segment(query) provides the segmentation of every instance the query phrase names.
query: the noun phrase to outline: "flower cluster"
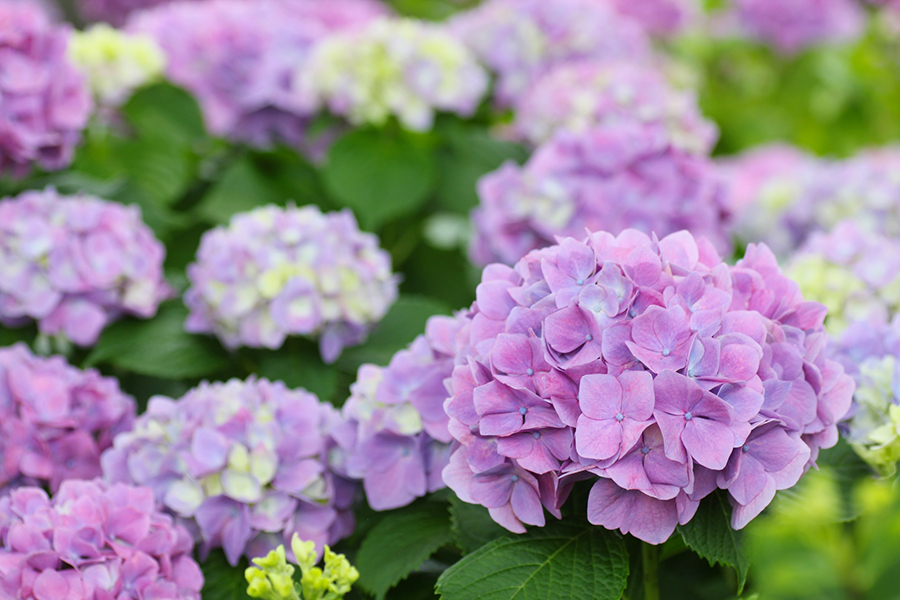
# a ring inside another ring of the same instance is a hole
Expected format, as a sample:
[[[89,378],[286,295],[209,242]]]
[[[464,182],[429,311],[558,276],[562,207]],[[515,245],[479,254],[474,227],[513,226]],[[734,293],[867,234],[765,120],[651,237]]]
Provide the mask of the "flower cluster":
[[[592,0],[559,0],[549,3],[544,0],[489,0],[480,6],[454,17],[449,25],[498,78],[494,100],[501,106],[511,106],[526,92],[533,81],[550,68],[565,62],[585,59],[646,61],[650,55],[649,41],[640,24],[621,14],[609,3]]]
[[[202,384],[177,401],[158,396],[151,399],[146,413],[138,418],[132,431],[118,435],[102,457],[103,475],[111,481],[150,486],[158,501],[197,532],[203,553],[221,545],[231,565],[237,564],[242,553],[250,558],[262,556],[298,533],[302,539],[315,541],[318,547],[336,541],[353,531],[353,518],[349,508],[356,490],[354,484],[335,476],[328,462],[328,452],[337,444],[330,433],[341,422],[337,411],[304,390],[289,391],[283,383],[254,380]]]
[[[431,128],[436,110],[471,116],[488,89],[488,76],[466,46],[440,26],[410,19],[384,19],[375,21],[359,31],[333,35],[319,44],[298,77],[334,114],[346,117],[351,123],[382,125],[393,115],[409,130],[425,131]]]
[[[86,31],[74,33],[69,46],[69,55],[72,61],[86,74],[91,88],[100,103],[109,106],[119,105],[137,88],[161,76],[165,63],[165,56],[151,37],[144,35],[131,35],[102,23],[93,26]]]
[[[186,323],[188,332],[214,332],[229,349],[241,346],[279,348],[288,335],[319,336],[320,349],[325,362],[334,362],[345,347],[363,342],[370,327],[384,316],[397,296],[397,279],[391,272],[390,254],[379,248],[377,236],[360,231],[351,211],[324,214],[315,206],[281,208],[268,206],[233,216],[228,227],[220,227],[203,234],[196,263],[189,265],[187,273],[192,285],[185,294],[185,302],[191,312]]]
[[[715,143],[718,135],[717,126],[702,117],[695,95],[689,91],[673,89],[659,70],[650,66],[631,62],[610,62],[567,63],[553,69],[538,80],[516,106],[515,127],[520,135],[535,145],[545,142],[559,129],[565,129],[578,133],[597,126],[629,122],[662,124],[669,132],[674,146],[700,154],[707,154]]]
[[[344,406],[344,417],[355,430],[353,447],[347,449],[347,471],[349,476],[363,480],[369,505],[376,510],[387,510],[407,505],[418,497],[445,487],[440,473],[447,464],[452,438],[443,404],[449,394],[444,382],[452,375],[454,356],[462,352],[460,341],[467,333],[464,329],[468,321],[462,316],[456,318],[436,316],[428,320],[425,334],[417,338],[407,349],[397,353],[385,368],[367,364],[360,367],[357,380],[351,387],[351,396]]]
[[[735,0],[735,16],[741,29],[749,35],[771,45],[782,54],[793,54],[813,45],[823,43],[836,43],[853,39],[862,33],[865,23],[865,13],[855,0]]]
[[[69,29],[51,23],[38,4],[30,2],[2,2],[0,6],[0,120],[0,175],[10,172],[16,176],[25,176],[34,163],[47,170],[61,169],[71,163],[75,147],[92,111],[91,96],[83,77],[66,57]]]
[[[314,542],[302,542],[295,533],[291,543],[292,550],[302,574],[299,584],[293,580],[294,567],[288,563],[284,546],[280,545],[263,558],[255,558],[252,562],[257,566],[248,568],[244,573],[249,585],[247,592],[250,597],[266,600],[341,600],[350,590],[353,584],[359,577],[359,572],[349,562],[343,554],[334,554],[326,544],[324,551],[324,569],[315,566],[318,559]]]
[[[480,180],[478,187],[481,203],[472,214],[474,232],[470,254],[474,262],[484,265],[496,261],[512,264],[531,250],[551,245],[558,236],[581,236],[586,229],[619,232],[629,227],[664,235],[684,229],[711,238],[722,252],[729,250],[728,213],[718,176],[710,160],[678,150],[663,127],[626,122],[576,133],[561,131],[539,148],[523,168],[510,162]]]
[[[115,379],[103,377],[95,370],[82,371],[71,366],[61,357],[42,358],[34,356],[23,343],[0,349],[0,496],[24,485],[46,486],[54,493],[63,481],[69,479],[90,479],[101,475],[100,453],[111,446],[115,435],[131,428],[136,410],[134,400],[121,392]]]
[[[700,3],[696,0],[613,0],[613,4],[619,12],[636,20],[651,34],[663,36],[673,35],[687,28],[701,13]]]
[[[765,246],[751,246],[735,267],[723,263],[709,242],[682,231],[657,241],[633,229],[616,236],[601,231],[583,240],[563,238],[558,245],[527,254],[513,269],[496,263],[486,268],[471,311],[470,350],[458,359],[452,378],[452,397],[445,402],[452,434],[460,443],[443,475],[446,482],[463,500],[486,506],[495,520],[512,531],[524,531],[524,524],[545,525],[544,508],[557,516],[575,480],[593,479],[587,511],[590,522],[658,544],[666,540],[677,524],[690,521],[701,499],[718,487],[727,490],[733,507],[732,526],[740,529],[770,503],[776,490],[793,486],[823,448],[837,442],[837,422],[850,408],[853,384],[838,363],[825,358],[824,306],[804,301],[795,284],[781,274],[774,256]]]
[[[89,481],[72,480],[64,482],[51,501],[40,488],[23,487],[0,499],[0,593],[3,597],[26,600],[75,599],[97,600],[115,598],[164,598],[174,600],[199,600],[204,580],[199,567],[191,555],[193,547],[190,535],[184,527],[173,524],[172,518],[157,511],[151,489],[118,484],[110,485],[99,480]]]
[[[170,295],[170,289],[163,277],[162,266],[166,250],[142,221],[139,208],[106,201],[88,195],[60,196],[52,187],[41,191],[27,191],[17,197],[0,200],[0,324],[17,326],[36,319],[41,333],[61,337],[81,346],[93,345],[106,325],[124,314],[147,318],[154,316],[160,302]]]
[[[103,21],[118,27],[125,24],[128,16],[133,12],[148,9],[159,5],[171,3],[173,0],[76,0],[75,3],[82,18],[90,22]],[[185,1],[198,1],[196,0],[181,0]]]

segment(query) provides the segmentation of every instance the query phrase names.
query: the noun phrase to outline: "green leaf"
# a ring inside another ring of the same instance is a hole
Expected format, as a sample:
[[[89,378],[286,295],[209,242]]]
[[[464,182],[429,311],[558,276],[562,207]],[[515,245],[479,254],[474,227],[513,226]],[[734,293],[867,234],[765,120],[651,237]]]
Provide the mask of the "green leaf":
[[[405,132],[390,133],[371,129],[361,129],[345,135],[332,146],[322,173],[326,189],[340,205],[353,209],[363,227],[372,230],[393,219],[417,211],[426,201],[436,182],[436,169],[434,157],[421,137]]]
[[[388,515],[372,529],[362,544],[355,560],[355,565],[360,573],[359,586],[382,600],[390,589],[414,571],[440,547],[452,542],[453,537],[450,526],[450,520],[445,503],[421,502]]]
[[[336,393],[338,382],[338,372],[333,366],[325,365],[315,347],[310,348],[305,346],[301,348],[292,347],[289,340],[287,347],[277,352],[266,352],[260,356],[258,367],[258,374],[273,381],[283,381],[289,388],[302,388],[317,395],[322,401],[330,401]]]
[[[242,558],[238,566],[232,567],[227,561],[224,554],[221,550],[214,550],[200,566],[203,573],[205,582],[202,591],[202,600],[247,600],[247,583],[243,572],[248,566],[246,559]]]
[[[29,345],[33,343],[37,334],[36,328],[32,325],[15,328],[10,328],[0,325],[0,347],[10,346],[20,342],[25,343]]]
[[[465,502],[454,496],[450,498],[450,518],[456,544],[466,554],[470,553],[499,537],[504,535],[508,532],[493,520],[485,507]]]
[[[524,535],[508,535],[492,542],[465,557],[442,574],[438,581],[437,590],[443,600],[509,600],[514,598],[520,600],[554,598],[589,598],[595,600],[618,600],[624,591],[629,570],[627,551],[623,540],[607,530],[584,523],[555,522],[543,528],[534,528]]]
[[[228,367],[230,363],[229,357],[217,341],[207,336],[189,334],[184,329],[184,322],[187,316],[187,310],[179,301],[163,303],[156,317],[146,320],[131,318],[117,322],[106,329],[86,361],[87,366],[106,363],[140,374],[173,379],[196,378],[214,374]]]
[[[167,83],[158,83],[138,89],[120,109],[138,133],[138,137],[166,138],[184,144],[189,144],[204,138],[206,134],[201,111],[194,97],[183,89]]]
[[[688,524],[678,527],[686,544],[700,556],[705,559],[712,565],[717,563],[735,568],[738,576],[738,593],[741,593],[745,584],[750,562],[745,550],[742,531],[737,531],[732,528],[730,522],[731,508],[724,493],[719,492],[708,497],[701,502],[696,514]]]
[[[128,168],[129,174],[136,185],[158,203],[165,205],[170,205],[177,201],[185,192],[193,179],[195,160],[186,146],[148,138],[141,138],[122,143],[118,151],[123,164]]]

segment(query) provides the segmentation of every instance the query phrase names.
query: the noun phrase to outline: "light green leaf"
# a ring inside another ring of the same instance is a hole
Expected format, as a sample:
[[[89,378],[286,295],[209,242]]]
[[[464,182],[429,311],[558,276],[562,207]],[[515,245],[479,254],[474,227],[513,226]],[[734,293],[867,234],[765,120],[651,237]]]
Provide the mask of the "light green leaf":
[[[738,594],[742,591],[745,584],[750,562],[744,546],[743,532],[734,530],[730,525],[731,508],[724,493],[719,492],[707,497],[701,502],[696,514],[688,524],[678,527],[686,544],[700,556],[705,559],[712,565],[717,563],[735,568],[738,576]]]

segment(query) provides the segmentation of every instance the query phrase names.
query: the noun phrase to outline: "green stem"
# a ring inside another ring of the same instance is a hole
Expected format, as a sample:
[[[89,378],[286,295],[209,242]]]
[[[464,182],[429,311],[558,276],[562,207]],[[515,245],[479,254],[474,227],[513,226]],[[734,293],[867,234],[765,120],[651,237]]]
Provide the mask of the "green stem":
[[[642,543],[643,580],[644,588],[644,596],[645,600],[660,600],[658,571],[659,559],[659,552],[656,546],[646,543]]]

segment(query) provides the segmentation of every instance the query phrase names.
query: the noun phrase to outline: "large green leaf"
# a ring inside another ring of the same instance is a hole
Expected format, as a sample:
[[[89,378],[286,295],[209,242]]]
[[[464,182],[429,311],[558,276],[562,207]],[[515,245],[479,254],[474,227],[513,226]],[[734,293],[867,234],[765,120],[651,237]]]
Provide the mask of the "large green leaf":
[[[384,598],[388,590],[414,571],[440,547],[452,542],[453,536],[451,531],[449,514],[444,503],[424,501],[400,510],[384,518],[371,530],[361,546],[355,560],[355,565],[360,573],[359,586],[373,594],[379,600]]]
[[[693,519],[687,525],[678,526],[685,543],[693,550],[712,565],[716,563],[733,567],[737,571],[739,594],[743,589],[750,563],[744,546],[743,532],[734,530],[730,523],[731,508],[724,493],[717,492],[702,501]]]
[[[134,128],[140,137],[164,138],[183,144],[192,144],[205,137],[205,130],[201,111],[195,99],[185,90],[167,83],[158,83],[137,90],[120,109]]]
[[[304,345],[299,348],[291,344],[290,340],[286,347],[276,352],[266,351],[260,356],[258,366],[258,374],[271,380],[283,381],[289,388],[302,388],[317,395],[322,401],[329,401],[334,397],[338,383],[338,370],[333,366],[324,364],[317,350]]]
[[[475,598],[482,600],[521,600],[555,598],[589,598],[595,600],[619,600],[625,588],[629,569],[627,551],[623,540],[612,533],[589,524],[557,522],[542,528],[535,528],[522,535],[508,535],[492,542],[465,557],[446,571],[438,580],[437,591],[444,600],[469,600]]]
[[[244,573],[248,565],[247,560],[242,558],[238,566],[232,567],[227,561],[224,554],[221,550],[214,550],[201,565],[205,581],[202,591],[202,600],[247,600],[247,584]]]
[[[454,496],[450,498],[450,512],[452,528],[457,546],[466,554],[474,551],[497,538],[506,534],[506,530],[494,521],[484,506],[466,503]]]

